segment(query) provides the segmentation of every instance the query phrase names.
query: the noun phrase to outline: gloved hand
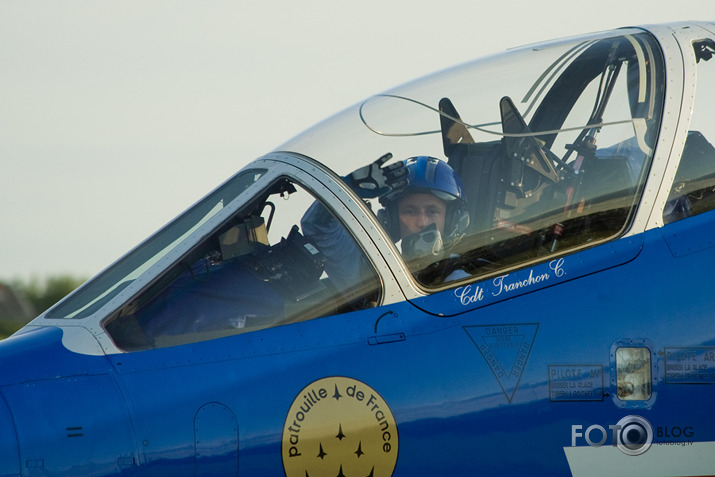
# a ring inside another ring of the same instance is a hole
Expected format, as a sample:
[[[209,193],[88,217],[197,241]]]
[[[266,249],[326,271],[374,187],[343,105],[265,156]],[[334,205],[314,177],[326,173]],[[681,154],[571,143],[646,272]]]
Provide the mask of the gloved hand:
[[[384,166],[382,165],[392,158],[392,153],[387,153],[372,163],[356,170],[347,176],[345,180],[361,198],[365,199],[379,197],[388,194],[394,194],[406,188],[409,183],[407,176],[408,172],[403,161]]]

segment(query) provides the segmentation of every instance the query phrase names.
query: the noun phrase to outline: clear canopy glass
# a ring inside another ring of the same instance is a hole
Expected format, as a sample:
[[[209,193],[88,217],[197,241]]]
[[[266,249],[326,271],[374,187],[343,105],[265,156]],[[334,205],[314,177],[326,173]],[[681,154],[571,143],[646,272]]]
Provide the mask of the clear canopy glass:
[[[414,156],[431,156],[447,162],[462,179],[470,226],[454,236],[443,237],[445,249],[431,258],[408,263],[414,276],[424,287],[439,287],[457,277],[464,279],[491,274],[544,259],[554,254],[595,244],[625,232],[642,191],[660,123],[664,94],[663,60],[657,42],[648,34],[636,29],[627,30],[525,47],[452,68],[370,98],[282,145],[279,149],[302,153],[326,164],[343,176],[390,151],[397,161]],[[379,215],[380,201],[371,202],[375,212]]]

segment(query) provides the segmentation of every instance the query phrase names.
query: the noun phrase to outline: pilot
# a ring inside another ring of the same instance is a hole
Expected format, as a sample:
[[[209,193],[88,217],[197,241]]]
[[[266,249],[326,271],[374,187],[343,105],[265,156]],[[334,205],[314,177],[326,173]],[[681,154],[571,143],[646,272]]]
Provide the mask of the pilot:
[[[403,257],[413,271],[417,271],[426,266],[450,255],[445,250],[458,241],[465,232],[469,222],[464,191],[459,177],[449,165],[433,157],[421,156],[390,164],[384,164],[393,156],[388,153],[372,163],[358,169],[344,179],[362,199],[378,198],[382,207],[377,214],[379,220],[394,242],[400,246]],[[304,234],[313,240],[326,257],[326,273],[340,283],[354,282],[361,273],[360,268],[368,264],[361,263],[362,253],[352,239],[346,239],[347,232],[322,205],[316,202],[303,217],[301,224]],[[453,280],[465,276],[464,272],[459,271],[448,276],[446,280]]]
[[[403,257],[414,269],[447,257],[449,249],[463,236],[469,224],[469,217],[466,207],[465,193],[461,181],[456,173],[447,163],[430,156],[417,156],[403,161],[407,172],[407,186],[380,197],[379,201],[383,208],[378,211],[378,219],[396,244],[399,241]]]

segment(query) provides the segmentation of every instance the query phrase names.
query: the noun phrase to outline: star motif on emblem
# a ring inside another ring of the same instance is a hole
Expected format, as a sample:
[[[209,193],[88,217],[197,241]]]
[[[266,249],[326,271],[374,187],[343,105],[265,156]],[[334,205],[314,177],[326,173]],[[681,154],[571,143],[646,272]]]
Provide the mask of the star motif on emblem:
[[[335,387],[335,391],[332,397],[337,401],[341,398],[342,398],[342,396],[339,391],[337,385]]]
[[[323,458],[328,454],[324,452],[322,445],[322,443],[321,442],[319,452],[317,456],[318,457],[321,459],[325,459]]]
[[[339,425],[339,429],[338,433],[335,437],[341,441],[342,441],[342,439],[346,437],[343,433],[342,429],[342,425],[340,423]]]

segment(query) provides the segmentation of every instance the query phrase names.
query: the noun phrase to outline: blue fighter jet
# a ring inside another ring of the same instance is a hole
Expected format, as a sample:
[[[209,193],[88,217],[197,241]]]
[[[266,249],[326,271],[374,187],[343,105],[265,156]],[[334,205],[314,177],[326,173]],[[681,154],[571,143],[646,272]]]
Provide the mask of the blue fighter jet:
[[[701,476],[715,473],[715,256],[715,23],[699,22],[624,28],[514,49],[439,72],[366,99],[256,159],[176,219],[0,345],[0,476],[269,476],[304,477],[475,476]]]

